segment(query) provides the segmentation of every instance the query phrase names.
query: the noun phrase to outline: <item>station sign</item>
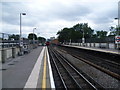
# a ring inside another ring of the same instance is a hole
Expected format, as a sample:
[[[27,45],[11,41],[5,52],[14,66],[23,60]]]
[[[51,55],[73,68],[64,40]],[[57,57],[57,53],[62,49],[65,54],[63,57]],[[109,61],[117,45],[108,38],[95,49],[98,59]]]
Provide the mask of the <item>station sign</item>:
[[[115,36],[115,43],[120,43],[120,36]]]

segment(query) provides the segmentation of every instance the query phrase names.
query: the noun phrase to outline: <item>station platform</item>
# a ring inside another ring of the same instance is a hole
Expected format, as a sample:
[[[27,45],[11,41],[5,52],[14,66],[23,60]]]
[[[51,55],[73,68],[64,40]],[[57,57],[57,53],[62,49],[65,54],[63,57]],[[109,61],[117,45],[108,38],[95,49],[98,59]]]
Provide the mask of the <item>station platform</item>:
[[[46,46],[42,46],[44,47],[39,47],[36,49],[35,49],[28,54],[23,56],[21,56],[15,59],[10,62],[3,64],[2,69],[3,67],[2,76],[2,80],[3,78],[2,83],[3,83],[2,87],[3,89],[1,90],[6,90],[6,88],[15,88],[13,89],[17,88],[19,90],[19,88],[22,88],[22,90],[26,90],[32,88],[32,90],[48,88],[46,89],[55,89],[55,87],[52,71],[49,57],[48,50]]]
[[[2,70],[1,69],[0,71],[2,71],[2,87],[3,89],[1,90],[5,90],[9,88],[13,88],[17,90],[17,89],[22,88],[22,90],[24,90],[32,88],[32,90],[41,89],[56,89],[54,80],[51,66],[50,61],[50,60],[47,47],[45,46],[41,46],[35,49],[34,49],[28,54],[15,58],[9,62],[6,63],[2,65]],[[117,50],[101,49],[97,48],[85,47],[78,46],[64,45],[65,46],[80,48],[99,51],[104,52],[116,54],[120,54],[120,52]]]
[[[79,46],[67,45],[62,45],[65,46],[78,48],[91,50],[103,52],[107,53],[118,54],[120,55],[120,50],[110,49],[104,49],[100,48],[88,47]]]
[[[53,76],[50,63],[49,56],[48,52],[47,47],[43,47],[43,48],[40,54],[34,67],[28,79],[24,88],[55,88],[53,77]]]

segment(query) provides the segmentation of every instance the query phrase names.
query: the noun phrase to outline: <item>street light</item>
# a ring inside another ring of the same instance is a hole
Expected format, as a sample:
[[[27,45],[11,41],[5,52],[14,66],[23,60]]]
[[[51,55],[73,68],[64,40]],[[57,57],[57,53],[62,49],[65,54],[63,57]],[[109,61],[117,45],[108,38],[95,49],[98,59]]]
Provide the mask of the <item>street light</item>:
[[[34,35],[34,30],[37,28],[33,28],[33,45],[34,43],[35,38]]]
[[[119,23],[120,19],[119,17],[114,19],[117,20],[118,20],[118,24],[117,35],[119,35],[119,30],[120,24],[119,26],[120,22]],[[116,26],[116,28],[117,28],[117,27]]]
[[[120,0],[118,3],[118,17],[114,19],[118,20],[118,25],[117,34],[116,37],[118,34],[118,37],[120,33],[118,32],[120,32],[119,27],[120,29]],[[117,49],[119,49],[119,45],[117,41]]]
[[[116,24],[117,34],[116,35],[116,37],[119,36],[119,28],[120,26],[119,26],[119,19],[120,19],[119,17],[119,14],[118,14],[118,18],[115,18],[115,20],[118,20],[118,29],[117,29],[117,25]],[[119,48],[119,45],[117,41],[117,50]],[[119,12],[118,12],[119,13]]]
[[[21,42],[22,30],[21,31],[22,25],[21,21],[22,23],[22,15],[26,15],[26,13],[20,13],[20,35],[19,40],[20,52],[20,56],[22,54],[22,50],[21,50],[23,43],[24,42]]]
[[[22,32],[21,27],[22,29],[22,23],[21,25],[22,20],[21,16],[24,15],[26,15],[26,13],[20,13],[20,39],[19,37],[20,42],[20,46],[21,46],[21,42]]]
[[[21,29],[22,25],[22,23],[21,25],[22,20],[21,16],[24,15],[26,15],[26,13],[20,13],[20,38],[21,40],[22,33]]]
[[[119,34],[120,22],[120,0],[118,3],[118,17],[114,19],[118,20],[118,31],[117,35],[119,35],[120,33]]]

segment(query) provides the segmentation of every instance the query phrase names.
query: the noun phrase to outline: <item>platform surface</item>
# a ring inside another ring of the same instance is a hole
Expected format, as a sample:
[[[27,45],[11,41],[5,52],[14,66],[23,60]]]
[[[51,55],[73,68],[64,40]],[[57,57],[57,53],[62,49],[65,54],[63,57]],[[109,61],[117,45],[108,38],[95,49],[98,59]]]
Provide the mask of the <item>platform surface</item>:
[[[3,70],[2,71],[2,88],[25,88],[23,89],[30,88],[34,88],[32,89],[41,88],[55,88],[54,84],[54,80],[53,77],[50,63],[49,59],[49,55],[48,52],[47,47],[43,46],[45,47],[39,47],[36,49],[32,49],[34,50],[29,53],[29,54],[22,56],[18,57],[2,65]]]

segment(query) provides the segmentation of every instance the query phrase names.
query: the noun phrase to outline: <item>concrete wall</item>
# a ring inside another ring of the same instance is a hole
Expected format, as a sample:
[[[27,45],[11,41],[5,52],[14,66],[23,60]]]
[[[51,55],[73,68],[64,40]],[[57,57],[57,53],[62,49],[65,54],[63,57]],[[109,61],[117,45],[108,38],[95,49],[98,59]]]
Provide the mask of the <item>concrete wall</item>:
[[[86,46],[91,47],[91,44],[90,43],[86,43]]]
[[[114,49],[115,49],[116,45],[112,43],[109,43],[109,48]]]
[[[18,55],[18,52],[21,50],[19,48],[15,48],[16,51],[16,55]]]
[[[18,55],[18,52],[20,54],[20,48],[17,47],[9,47],[9,48],[0,48],[0,62],[3,62],[4,63],[7,59],[9,59],[9,58],[15,58]],[[36,45],[32,45],[30,44],[30,45],[28,45],[28,50],[31,50],[38,47],[39,46],[36,44]],[[23,52],[24,52],[24,51]],[[24,54],[24,53],[23,54]]]
[[[99,47],[101,45],[99,43],[95,43],[95,47]]]
[[[7,58],[11,58],[12,56],[12,48],[8,48],[10,49],[6,49],[6,54],[7,52],[6,57]]]
[[[10,58],[14,58],[18,55],[19,49],[20,48],[15,47],[11,48],[5,48],[0,50],[0,62],[4,62],[3,63],[8,59]]]
[[[70,45],[81,46],[89,47],[102,48],[115,49],[116,49],[116,44],[114,43],[85,43],[84,45],[81,43],[70,43]]]
[[[94,47],[94,43],[91,43],[91,47]]]

